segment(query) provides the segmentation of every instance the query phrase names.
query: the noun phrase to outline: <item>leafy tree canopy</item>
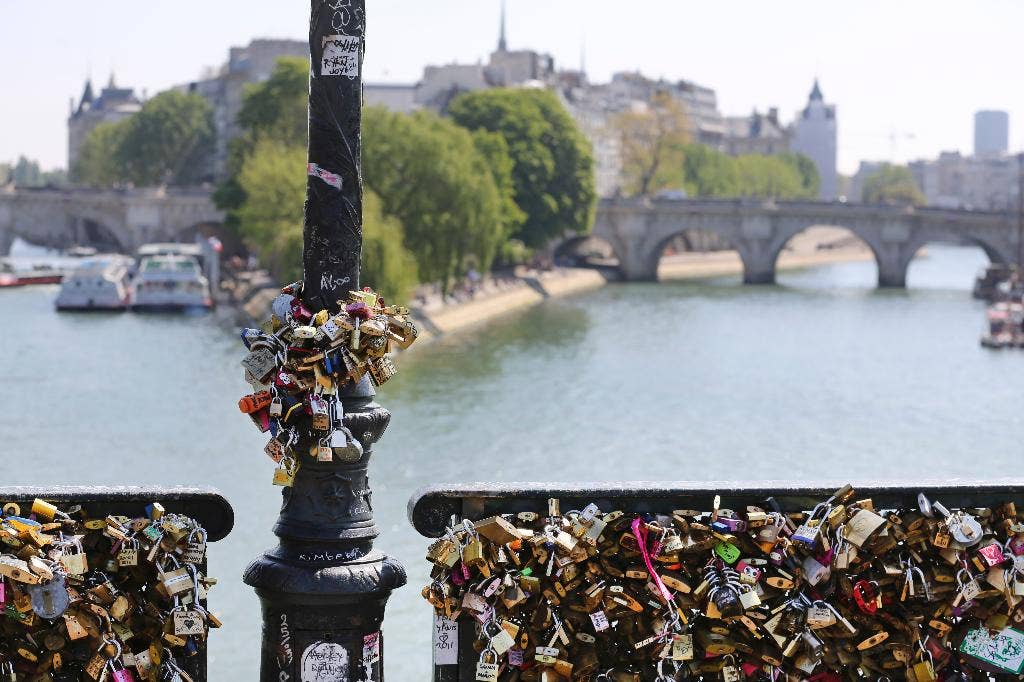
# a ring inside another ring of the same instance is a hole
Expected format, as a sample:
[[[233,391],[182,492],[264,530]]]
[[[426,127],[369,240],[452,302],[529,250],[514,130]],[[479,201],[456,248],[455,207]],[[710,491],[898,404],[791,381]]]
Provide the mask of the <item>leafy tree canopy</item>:
[[[681,173],[686,147],[689,137],[687,116],[683,104],[668,93],[658,93],[645,108],[621,113],[612,120],[611,126],[618,139],[621,158],[621,178],[623,191],[630,196],[648,196],[662,189],[679,187],[683,180]]]
[[[446,292],[453,279],[470,266],[484,271],[489,268],[500,246],[519,225],[509,207],[511,184],[506,176],[496,178],[495,173],[510,162],[500,158],[501,146],[494,137],[475,135],[448,120],[427,112],[408,115],[390,112],[382,108],[369,108],[364,111],[363,171],[367,185],[380,196],[384,214],[398,218],[406,228],[405,243],[417,260],[421,277],[441,284]]]
[[[862,202],[870,204],[910,205],[923,205],[927,201],[918,187],[910,170],[906,167],[886,163],[865,178],[862,193]]]
[[[543,247],[553,239],[568,233],[586,233],[591,229],[596,208],[596,190],[593,155],[590,144],[556,96],[549,91],[532,89],[494,89],[459,95],[449,106],[448,112],[456,123],[471,130],[487,130],[503,137],[512,162],[511,173],[515,202],[525,214],[525,220],[511,235],[533,248]]]
[[[209,103],[199,95],[170,91],[158,95],[145,103],[138,113],[120,122],[97,126],[85,139],[78,162],[72,172],[75,181],[97,186],[108,186],[116,184],[132,184],[137,186],[174,185],[195,185],[209,177],[211,154],[215,135],[212,109]]]

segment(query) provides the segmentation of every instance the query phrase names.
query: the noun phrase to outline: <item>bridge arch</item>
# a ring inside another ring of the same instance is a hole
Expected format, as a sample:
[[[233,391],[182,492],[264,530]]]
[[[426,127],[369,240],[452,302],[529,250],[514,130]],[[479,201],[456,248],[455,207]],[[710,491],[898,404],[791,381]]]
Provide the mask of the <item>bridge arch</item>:
[[[793,240],[817,228],[824,228],[832,230],[837,230],[846,238],[852,238],[867,248],[878,269],[879,283],[882,287],[883,258],[879,255],[885,252],[883,246],[875,241],[875,235],[858,231],[855,226],[816,222],[798,222],[779,228],[778,233],[772,241],[769,248],[769,256],[771,264],[770,284],[775,282],[783,253]],[[813,259],[808,259],[808,265],[814,265]]]
[[[696,253],[705,254],[706,262],[696,264],[699,269],[695,270],[689,265],[684,266],[685,278],[702,277],[714,277],[734,274],[733,270],[738,263],[739,268],[736,274],[746,279],[750,269],[748,263],[753,261],[753,256],[736,234],[702,227],[698,223],[690,226],[681,226],[674,231],[661,235],[661,239],[653,244],[649,255],[650,261],[646,266],[655,275],[654,279],[661,279],[670,265],[666,263],[666,258],[672,255],[683,255],[687,253]],[[710,258],[709,254],[718,254],[721,258]],[[735,260],[731,259],[728,254],[735,254]]]

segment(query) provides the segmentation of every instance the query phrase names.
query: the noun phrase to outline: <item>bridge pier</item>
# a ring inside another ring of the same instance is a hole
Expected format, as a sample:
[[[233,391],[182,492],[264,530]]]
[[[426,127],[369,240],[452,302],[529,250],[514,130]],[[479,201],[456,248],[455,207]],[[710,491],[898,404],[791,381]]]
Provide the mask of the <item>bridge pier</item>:
[[[751,285],[774,285],[776,282],[776,272],[774,267],[749,267],[744,265],[744,284]]]
[[[887,251],[880,252],[875,252],[878,269],[878,288],[906,288],[907,274],[913,254],[908,258],[900,257],[898,253],[892,254]],[[900,251],[894,248],[890,251]]]

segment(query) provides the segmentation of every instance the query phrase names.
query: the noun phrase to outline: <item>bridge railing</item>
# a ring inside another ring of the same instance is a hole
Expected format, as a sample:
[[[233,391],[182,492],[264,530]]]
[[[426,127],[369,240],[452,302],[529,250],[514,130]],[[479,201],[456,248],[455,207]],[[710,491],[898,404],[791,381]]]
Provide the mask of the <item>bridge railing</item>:
[[[619,483],[548,484],[544,483],[472,483],[422,488],[409,499],[407,511],[409,520],[418,532],[428,539],[443,536],[451,518],[477,520],[495,515],[530,511],[544,514],[547,510],[546,500],[557,498],[562,509],[582,509],[593,502],[604,512],[619,510],[626,512],[667,512],[674,509],[711,509],[714,497],[719,494],[722,508],[743,509],[749,505],[759,505],[771,496],[786,512],[807,511],[841,487],[843,482],[799,486],[781,482],[625,482]],[[1009,502],[1024,506],[1024,479],[1007,479],[994,482],[967,481],[887,483],[869,482],[852,484],[859,498],[870,498],[877,509],[916,508],[918,495],[922,492],[950,507],[965,508],[983,507]],[[434,665],[434,682],[473,682],[479,655],[473,647],[475,636],[472,628],[460,627],[458,631],[458,662],[453,665]]]
[[[227,537],[234,525],[234,511],[227,499],[217,489],[202,487],[178,487],[134,486],[130,487],[74,486],[44,487],[19,486],[15,487],[0,487],[0,505],[15,503],[23,509],[31,508],[33,501],[38,498],[54,504],[62,511],[73,505],[81,505],[89,518],[103,518],[109,515],[136,517],[143,515],[145,506],[155,502],[161,503],[167,513],[178,513],[194,519],[208,532],[207,542],[217,542]],[[207,682],[207,652],[205,648],[194,656],[178,660],[178,664],[197,682]],[[206,573],[205,561],[201,569]]]

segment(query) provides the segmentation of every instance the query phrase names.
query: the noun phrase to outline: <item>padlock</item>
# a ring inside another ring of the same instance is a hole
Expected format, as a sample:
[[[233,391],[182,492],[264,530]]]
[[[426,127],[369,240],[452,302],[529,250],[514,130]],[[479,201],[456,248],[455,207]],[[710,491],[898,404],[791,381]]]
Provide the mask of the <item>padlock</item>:
[[[197,565],[202,564],[206,557],[207,533],[202,527],[196,527],[190,531],[188,536],[185,550],[182,556],[182,561],[187,564]]]
[[[821,526],[831,510],[831,506],[824,503],[821,503],[815,507],[805,520],[794,532],[792,536],[792,540],[811,547],[817,546],[821,532]]]
[[[51,620],[58,618],[65,612],[71,602],[63,575],[57,574],[49,582],[26,586],[26,590],[30,596],[33,611],[41,618]]]
[[[64,546],[59,561],[69,575],[84,575],[88,570],[88,562],[79,538],[75,537],[70,542]]]
[[[480,659],[476,666],[475,679],[476,682],[498,682],[499,670],[499,655],[492,649],[485,649],[481,654]]]

